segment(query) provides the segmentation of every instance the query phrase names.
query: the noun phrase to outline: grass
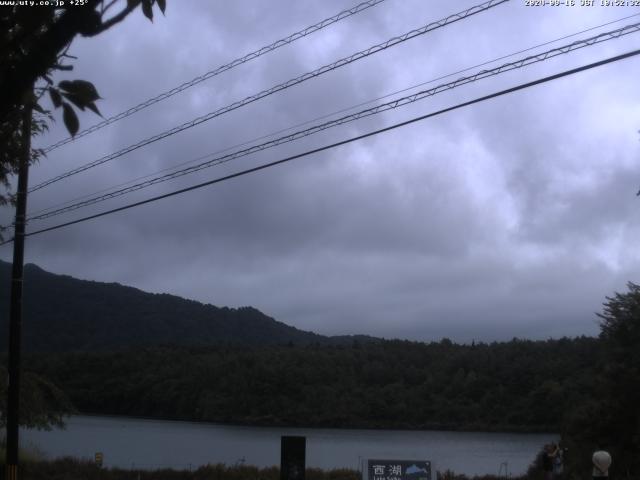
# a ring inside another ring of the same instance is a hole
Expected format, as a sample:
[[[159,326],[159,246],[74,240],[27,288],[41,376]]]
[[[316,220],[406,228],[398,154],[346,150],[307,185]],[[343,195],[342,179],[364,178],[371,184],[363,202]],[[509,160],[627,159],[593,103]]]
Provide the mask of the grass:
[[[227,466],[223,464],[207,465],[192,471],[167,469],[149,470],[128,470],[116,468],[99,468],[91,461],[67,457],[48,461],[42,460],[27,461],[21,465],[19,479],[24,480],[280,480],[280,471],[278,467],[260,468],[248,466]],[[343,469],[327,470],[313,469],[306,469],[306,480],[360,480],[360,474],[357,470]],[[447,471],[443,473],[438,473],[434,480],[505,480],[495,476],[469,477]],[[523,477],[511,477],[510,480],[524,480],[536,478],[527,475]]]
[[[110,468],[100,468],[92,461],[69,457],[47,460],[44,454],[33,445],[20,451],[20,468],[19,479],[24,480],[280,480],[280,471],[278,467],[262,468],[247,466],[229,466],[222,464],[205,465],[194,470],[179,470],[169,469],[145,470]],[[306,469],[306,480],[361,480],[359,471],[347,469],[323,470],[319,469]],[[505,480],[495,476],[469,477],[449,471],[437,473],[433,480]],[[4,473],[6,441],[0,438],[0,479]],[[510,480],[523,480],[540,478],[539,472],[532,468],[527,475],[520,477],[511,477]]]
[[[46,457],[44,453],[37,447],[33,445],[29,445],[29,446],[21,448],[19,451],[19,461],[22,463],[31,463],[33,462],[44,461]],[[0,440],[0,465],[6,465],[6,441],[3,437]]]
[[[280,480],[280,472],[278,468],[260,468],[248,466],[233,467],[220,464],[204,466],[192,471],[167,469],[153,470],[127,470],[115,468],[98,468],[94,462],[67,457],[49,461],[42,460],[25,462],[21,467],[20,480],[167,480]],[[343,469],[339,469],[326,471],[318,469],[306,469],[306,480],[361,480],[358,471]]]

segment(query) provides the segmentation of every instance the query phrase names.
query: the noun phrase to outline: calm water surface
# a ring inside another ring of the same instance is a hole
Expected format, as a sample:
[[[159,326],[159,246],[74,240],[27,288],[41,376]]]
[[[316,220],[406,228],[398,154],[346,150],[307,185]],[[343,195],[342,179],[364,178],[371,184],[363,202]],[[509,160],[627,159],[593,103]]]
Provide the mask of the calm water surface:
[[[436,470],[449,469],[469,475],[505,473],[503,463],[507,462],[508,473],[515,475],[524,473],[543,444],[557,440],[557,434],[473,433],[465,432],[315,429],[309,428],[276,428],[225,426],[212,424],[106,417],[76,416],[67,421],[67,430],[47,432],[27,430],[21,432],[21,444],[36,447],[48,457],[71,456],[93,459],[95,452],[104,452],[104,466],[112,467],[153,469],[162,468],[193,468],[210,463],[224,463],[232,466],[238,462],[261,467],[278,465],[280,457],[280,436],[285,435],[301,435],[307,437],[307,466],[328,469],[343,467],[357,469],[365,459],[431,460]]]

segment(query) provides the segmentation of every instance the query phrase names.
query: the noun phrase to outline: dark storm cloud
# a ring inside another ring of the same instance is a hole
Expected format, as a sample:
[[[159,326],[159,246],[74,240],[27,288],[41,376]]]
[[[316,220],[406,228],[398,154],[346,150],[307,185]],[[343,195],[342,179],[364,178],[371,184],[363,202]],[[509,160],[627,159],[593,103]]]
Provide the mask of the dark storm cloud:
[[[425,340],[446,337],[462,341],[589,334],[598,332],[594,314],[605,297],[637,277],[640,258],[633,247],[639,231],[636,199],[640,94],[633,87],[639,64],[633,60],[496,100],[219,185],[29,239],[26,259],[53,271],[95,280],[114,281],[157,292],[169,292],[217,305],[252,305],[289,324],[326,334],[358,333]],[[32,195],[30,206],[35,210],[166,168],[532,45],[629,14],[627,9],[530,9],[513,2],[279,93]],[[99,106],[107,117],[269,42],[353,5],[349,2],[241,2],[204,4],[183,1],[151,26],[140,13],[98,39],[76,42],[73,53],[79,56],[73,78],[93,79],[105,99]],[[32,173],[33,184],[386,39],[475,4],[471,2],[429,2],[389,0],[367,12],[215,78],[110,127],[51,153]],[[631,48],[633,36],[567,57],[443,93],[418,105],[336,129],[85,210],[47,222],[43,226],[165,192],[309,149]],[[65,136],[58,123],[44,143]],[[96,120],[85,114],[83,126]]]

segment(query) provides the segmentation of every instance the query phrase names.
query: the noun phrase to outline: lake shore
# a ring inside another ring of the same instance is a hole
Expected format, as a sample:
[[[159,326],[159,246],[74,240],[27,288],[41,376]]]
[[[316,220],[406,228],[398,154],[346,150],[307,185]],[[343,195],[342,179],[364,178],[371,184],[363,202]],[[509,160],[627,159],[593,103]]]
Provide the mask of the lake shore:
[[[434,470],[452,470],[468,475],[496,475],[507,466],[512,475],[524,475],[543,444],[558,438],[554,435],[475,432],[377,430],[290,428],[235,426],[189,422],[97,416],[76,416],[69,419],[67,429],[48,432],[33,430],[21,430],[21,444],[25,447],[32,445],[41,450],[47,460],[70,456],[92,461],[96,452],[103,452],[105,467],[153,470],[160,468],[194,468],[210,464],[243,465],[267,468],[279,465],[281,436],[304,436],[307,440],[307,467],[325,470],[344,469],[362,470],[367,459],[426,459],[434,463]]]
[[[272,428],[297,429],[339,430],[402,431],[412,432],[421,431],[450,432],[471,433],[542,434],[552,436],[559,436],[558,432],[554,433],[549,426],[531,427],[523,427],[499,425],[458,425],[433,423],[415,426],[409,425],[374,425],[344,424],[340,425],[294,424],[258,419],[252,422],[226,422],[218,421],[214,422],[197,420],[186,418],[174,418],[112,414],[78,412],[75,416],[102,418],[155,421],[187,423],[198,425],[203,425],[229,427]]]

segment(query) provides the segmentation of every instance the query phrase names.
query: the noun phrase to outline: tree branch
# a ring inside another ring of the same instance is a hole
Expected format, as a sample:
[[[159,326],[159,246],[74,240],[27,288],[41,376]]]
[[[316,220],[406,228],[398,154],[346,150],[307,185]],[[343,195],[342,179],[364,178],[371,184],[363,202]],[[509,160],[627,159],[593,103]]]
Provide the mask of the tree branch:
[[[24,85],[29,85],[33,83],[40,77],[46,75],[50,68],[56,64],[59,53],[69,44],[78,33],[88,36],[93,36],[104,31],[120,22],[140,4],[142,0],[127,0],[127,7],[106,22],[102,23],[96,8],[102,0],[88,0],[83,8],[70,8],[60,15],[52,25],[29,46],[29,54],[18,60],[0,76],[0,119],[4,118],[15,106],[21,103],[25,89]],[[98,21],[96,25],[96,15]]]
[[[125,19],[141,2],[143,0],[134,0],[128,2],[127,6],[119,13],[110,18],[109,20],[102,22],[101,26],[94,31],[90,34],[85,34],[86,37],[91,37],[99,34]]]
[[[116,4],[119,0],[112,0],[108,5],[104,6],[104,2],[103,2],[101,11],[101,15],[102,15],[108,11],[112,6]]]

